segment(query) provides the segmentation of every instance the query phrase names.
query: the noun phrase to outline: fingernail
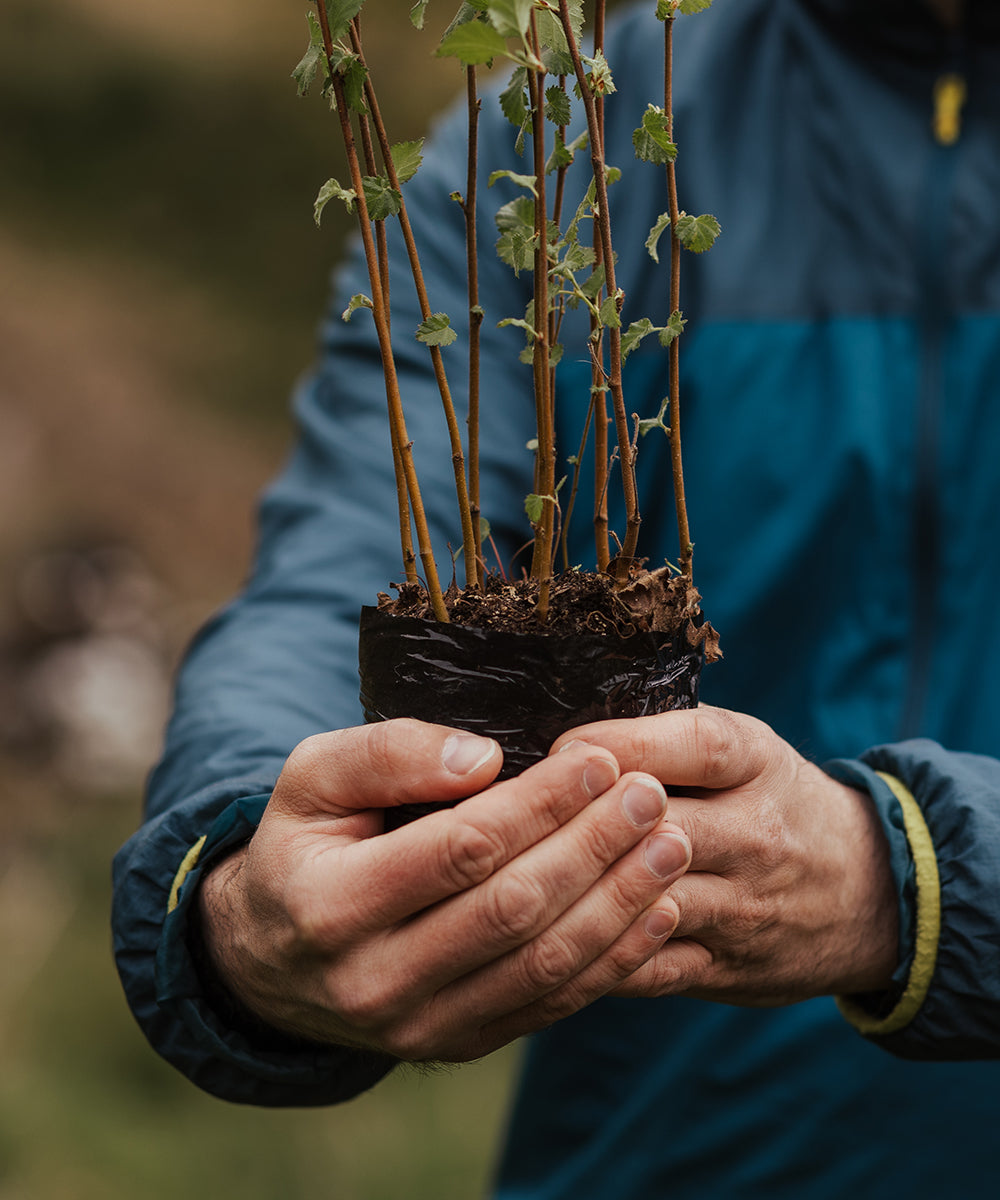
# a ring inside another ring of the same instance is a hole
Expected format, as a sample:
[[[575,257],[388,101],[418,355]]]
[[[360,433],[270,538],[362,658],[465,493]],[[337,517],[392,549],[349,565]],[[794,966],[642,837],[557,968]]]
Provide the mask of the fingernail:
[[[571,739],[559,748],[558,754],[564,752],[576,746],[584,744],[580,739]]]
[[[485,765],[495,754],[497,746],[496,741],[467,733],[456,733],[449,736],[444,744],[442,752],[442,763],[448,771],[457,775],[466,775]]]
[[[619,771],[616,764],[609,760],[600,758],[590,760],[584,768],[583,778],[584,786],[589,796],[593,799],[602,794],[615,784],[619,776]]]
[[[655,939],[660,939],[673,932],[676,925],[675,915],[659,910],[654,910],[647,914],[643,923],[643,929],[648,936]]]
[[[660,818],[666,810],[666,794],[662,787],[650,778],[649,780],[634,780],[628,786],[623,796],[622,802],[624,811],[631,823],[638,827],[642,827]]]
[[[655,877],[665,879],[684,869],[690,859],[690,846],[686,839],[670,834],[660,834],[650,839],[647,843],[644,854],[646,865]]]

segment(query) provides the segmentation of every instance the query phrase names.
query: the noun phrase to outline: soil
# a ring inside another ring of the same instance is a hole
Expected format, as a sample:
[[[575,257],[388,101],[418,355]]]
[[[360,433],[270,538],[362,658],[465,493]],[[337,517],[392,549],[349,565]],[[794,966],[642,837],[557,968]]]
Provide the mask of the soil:
[[[638,569],[623,587],[617,588],[609,575],[595,572],[569,571],[556,576],[551,583],[549,614],[544,624],[537,619],[538,582],[530,580],[508,581],[495,574],[487,575],[484,591],[452,585],[444,596],[450,619],[458,625],[517,633],[568,635],[584,633],[628,637],[636,633],[656,631],[674,634],[683,630],[692,646],[703,646],[707,663],[721,658],[718,634],[700,613],[700,595],[687,578],[663,568],[653,572]],[[378,609],[395,615],[432,619],[432,612],[425,588],[418,584],[393,584],[397,597],[379,593]]]

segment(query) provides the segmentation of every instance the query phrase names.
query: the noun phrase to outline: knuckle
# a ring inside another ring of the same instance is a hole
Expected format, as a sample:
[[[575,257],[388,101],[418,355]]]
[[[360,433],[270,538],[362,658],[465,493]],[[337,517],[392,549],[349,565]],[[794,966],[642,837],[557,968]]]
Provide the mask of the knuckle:
[[[718,708],[700,708],[694,711],[694,735],[701,754],[705,782],[708,787],[731,785],[734,779],[758,774],[770,765],[779,742],[767,725],[755,718]]]
[[[529,988],[534,992],[545,993],[557,988],[573,976],[579,968],[579,954],[576,948],[562,937],[549,935],[534,942],[527,948],[522,960],[522,971]]]
[[[441,847],[441,873],[447,883],[457,891],[463,891],[481,884],[493,875],[506,858],[503,847],[491,834],[466,820],[461,819],[456,812],[454,822],[449,826]]]
[[[408,727],[417,723],[409,719],[395,719],[366,726],[365,747],[367,761],[366,768],[379,776],[393,774],[399,766],[400,749],[406,742]]]
[[[522,873],[508,872],[502,881],[502,885],[491,889],[483,896],[480,916],[488,941],[505,946],[517,946],[536,932],[542,923],[546,906],[545,897],[536,881]]]
[[[726,715],[720,710],[700,710],[695,710],[694,721],[694,733],[702,760],[702,776],[707,786],[712,787],[729,778],[735,746],[732,726]]]
[[[728,925],[726,944],[726,953],[731,958],[745,958],[756,939],[773,926],[775,917],[771,904],[746,883],[742,882],[736,886],[734,907]]]
[[[281,903],[291,930],[291,940],[298,952],[308,954],[330,949],[333,942],[331,923],[326,909],[317,902],[315,894],[310,888],[290,885],[285,888]]]
[[[346,973],[340,978],[330,981],[327,990],[331,1008],[351,1029],[368,1036],[385,1029],[394,1019],[402,1003],[392,987],[377,977],[369,974],[360,977],[354,973]]]
[[[300,785],[308,785],[320,775],[327,760],[327,753],[324,735],[315,734],[298,743],[291,752],[286,761],[283,773]]]

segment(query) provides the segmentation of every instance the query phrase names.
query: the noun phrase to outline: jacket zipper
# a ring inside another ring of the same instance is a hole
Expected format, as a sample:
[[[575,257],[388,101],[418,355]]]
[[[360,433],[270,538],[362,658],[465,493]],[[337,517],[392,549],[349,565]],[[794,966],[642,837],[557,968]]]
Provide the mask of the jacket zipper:
[[[956,70],[944,72],[934,84],[932,129],[934,140],[929,162],[923,210],[929,235],[924,238],[917,270],[921,299],[918,319],[921,353],[915,465],[915,489],[912,554],[912,644],[908,683],[901,716],[899,737],[906,738],[921,734],[929,694],[932,660],[937,636],[936,619],[937,574],[941,564],[941,532],[937,502],[938,468],[937,440],[941,413],[945,340],[954,304],[948,288],[948,220],[966,90],[965,76]]]

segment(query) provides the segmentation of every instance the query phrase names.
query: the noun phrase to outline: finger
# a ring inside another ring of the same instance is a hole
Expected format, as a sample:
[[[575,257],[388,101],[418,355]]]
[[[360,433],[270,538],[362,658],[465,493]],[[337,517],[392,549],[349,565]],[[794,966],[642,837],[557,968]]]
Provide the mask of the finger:
[[[608,944],[583,968],[563,982],[514,1012],[501,1015],[488,1022],[480,1032],[485,1044],[482,1052],[548,1026],[578,1011],[602,996],[616,992],[639,972],[645,964],[658,955],[674,931],[678,916],[677,908],[668,895],[659,893],[652,905],[637,914],[624,929],[616,928],[614,923],[604,925],[603,932]]]
[[[533,845],[540,844],[617,783],[619,772],[613,757],[602,749],[580,743],[454,808],[437,812],[385,835],[349,845],[337,867],[339,875],[336,895],[330,896],[330,879],[336,878],[332,868],[323,867],[324,879],[316,880],[322,896],[329,898],[341,920],[345,904],[354,910],[356,931],[373,931],[388,928],[449,897],[476,888]]]
[[[696,798],[685,795],[670,795],[668,807],[671,820],[683,830],[693,846],[692,871],[726,875],[747,867],[750,862],[769,861],[774,855],[778,840],[763,811],[735,801],[732,792],[719,792]]]
[[[559,984],[604,949],[688,864],[691,846],[676,831],[664,831],[635,849],[646,833],[659,825],[667,801],[661,787],[647,776],[626,776],[613,789],[544,841],[527,850],[476,890],[454,898],[423,915],[404,932],[427,946],[423,953],[437,988],[484,964],[494,964],[509,952],[523,946],[523,953],[505,959],[477,983],[481,993],[473,1002],[484,1011],[493,1003],[501,1013],[518,1004]]]
[[[767,726],[751,717],[717,708],[701,707],[647,717],[599,722],[572,730],[554,744],[553,751],[559,751],[564,740],[573,739],[605,747],[613,753],[624,771],[643,771],[658,777],[666,786],[716,789],[737,787],[758,776],[772,763],[778,742]]]
[[[701,993],[711,989],[717,971],[711,951],[696,940],[679,936],[679,931],[675,931],[674,936],[662,944],[626,978],[609,993],[615,996],[637,998],[650,998],[694,992]]]
[[[410,719],[399,719],[311,736],[298,745],[287,760],[271,797],[271,813],[321,813],[331,816],[347,816],[358,810],[429,801],[457,801],[485,787],[496,777],[502,762],[502,752],[495,740]]]

